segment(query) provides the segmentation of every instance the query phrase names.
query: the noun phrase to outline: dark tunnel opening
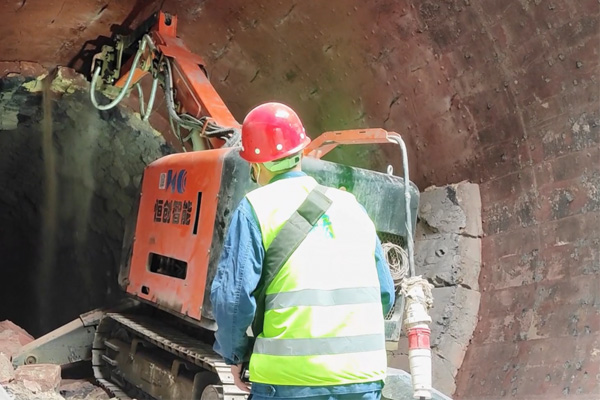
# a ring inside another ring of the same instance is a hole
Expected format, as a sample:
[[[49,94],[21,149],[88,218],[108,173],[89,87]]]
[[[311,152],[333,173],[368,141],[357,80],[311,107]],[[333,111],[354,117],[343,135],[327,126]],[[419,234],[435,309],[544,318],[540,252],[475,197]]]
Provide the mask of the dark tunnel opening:
[[[0,319],[10,319],[37,337],[75,318],[80,314],[98,307],[114,304],[121,296],[117,278],[125,222],[131,213],[144,166],[172,150],[161,137],[147,125],[127,115],[117,108],[106,111],[96,111],[89,101],[87,91],[58,75],[52,83],[52,91],[42,91],[42,82],[16,76],[0,79],[0,142],[3,152],[0,162],[0,207],[0,251],[3,287],[0,291],[0,303],[4,305]],[[44,108],[45,95],[48,100]]]

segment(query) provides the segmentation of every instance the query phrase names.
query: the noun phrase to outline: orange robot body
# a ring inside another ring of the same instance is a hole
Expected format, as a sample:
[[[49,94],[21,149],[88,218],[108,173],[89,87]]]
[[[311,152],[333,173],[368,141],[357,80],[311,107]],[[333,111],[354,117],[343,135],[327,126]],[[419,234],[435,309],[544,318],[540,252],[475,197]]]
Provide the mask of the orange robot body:
[[[220,189],[223,161],[232,148],[207,151],[167,155],[148,166],[144,174],[127,287],[126,291],[130,294],[172,312],[186,316],[194,320],[200,320],[204,298]]]
[[[257,186],[249,180],[249,164],[239,156],[239,148],[224,148],[212,150],[174,154],[162,158],[149,165],[144,172],[134,236],[127,252],[120,274],[121,285],[131,296],[176,315],[194,324],[212,330],[216,329],[209,297],[211,283],[216,271],[231,214],[245,195]],[[380,236],[400,244],[406,241],[406,216],[403,204],[398,201],[404,190],[404,179],[395,176],[306,157],[303,162],[303,170],[324,185],[344,188],[355,195],[374,221]],[[418,202],[418,189],[411,183],[410,188],[412,195],[411,206],[414,224]]]

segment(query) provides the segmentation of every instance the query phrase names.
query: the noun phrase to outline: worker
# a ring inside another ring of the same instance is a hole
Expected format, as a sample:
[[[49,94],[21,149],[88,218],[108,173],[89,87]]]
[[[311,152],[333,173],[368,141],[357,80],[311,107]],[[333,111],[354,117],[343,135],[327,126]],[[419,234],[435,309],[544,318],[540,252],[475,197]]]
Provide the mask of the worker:
[[[249,376],[252,400],[291,398],[330,399],[380,399],[387,366],[384,329],[384,318],[395,302],[393,281],[373,223],[364,209],[350,192],[317,185],[316,180],[301,171],[302,150],[311,142],[298,116],[288,105],[270,102],[258,106],[250,111],[243,121],[241,157],[250,163],[250,178],[260,186],[246,195],[232,215],[217,270],[211,288],[211,301],[217,326],[214,348],[231,368],[237,387],[250,392],[250,388],[241,377],[244,366],[249,360]],[[286,240],[275,240],[284,230],[286,223],[294,217],[317,186],[326,203],[326,210],[304,235],[299,245],[292,250]],[[276,257],[275,247],[292,254],[280,262],[273,278],[264,290],[265,298],[257,298],[261,282]],[[252,339],[246,334],[254,320]]]

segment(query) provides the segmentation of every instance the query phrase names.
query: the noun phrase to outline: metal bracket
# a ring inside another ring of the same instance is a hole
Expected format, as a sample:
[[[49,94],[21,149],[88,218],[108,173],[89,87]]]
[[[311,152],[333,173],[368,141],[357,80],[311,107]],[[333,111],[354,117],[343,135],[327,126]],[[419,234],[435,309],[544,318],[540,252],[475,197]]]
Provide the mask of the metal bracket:
[[[84,314],[72,321],[22,347],[20,351],[14,356],[12,362],[15,367],[20,365],[46,363],[57,364],[63,366],[80,361],[91,360],[92,353],[91,352],[93,339],[95,334],[97,324],[105,311],[98,309],[91,312]]]

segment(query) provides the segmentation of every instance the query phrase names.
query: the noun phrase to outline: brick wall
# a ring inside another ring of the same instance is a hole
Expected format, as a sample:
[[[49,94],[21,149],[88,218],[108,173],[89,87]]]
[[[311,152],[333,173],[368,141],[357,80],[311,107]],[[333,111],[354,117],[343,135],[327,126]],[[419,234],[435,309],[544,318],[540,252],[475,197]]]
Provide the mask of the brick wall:
[[[600,157],[599,153],[600,115],[598,72],[599,48],[598,2],[495,1],[474,3],[460,12],[446,11],[445,20],[437,20],[432,35],[446,52],[444,56],[461,75],[453,78],[456,86],[465,85],[460,94],[463,108],[469,110],[477,125],[478,155],[465,164],[474,168],[464,175],[480,181],[484,234],[480,288],[482,292],[479,323],[458,377],[457,399],[490,399],[507,396],[525,399],[555,399],[571,393],[591,399],[600,392],[600,311],[600,218]],[[459,27],[463,32],[451,43],[447,43],[448,36]]]

